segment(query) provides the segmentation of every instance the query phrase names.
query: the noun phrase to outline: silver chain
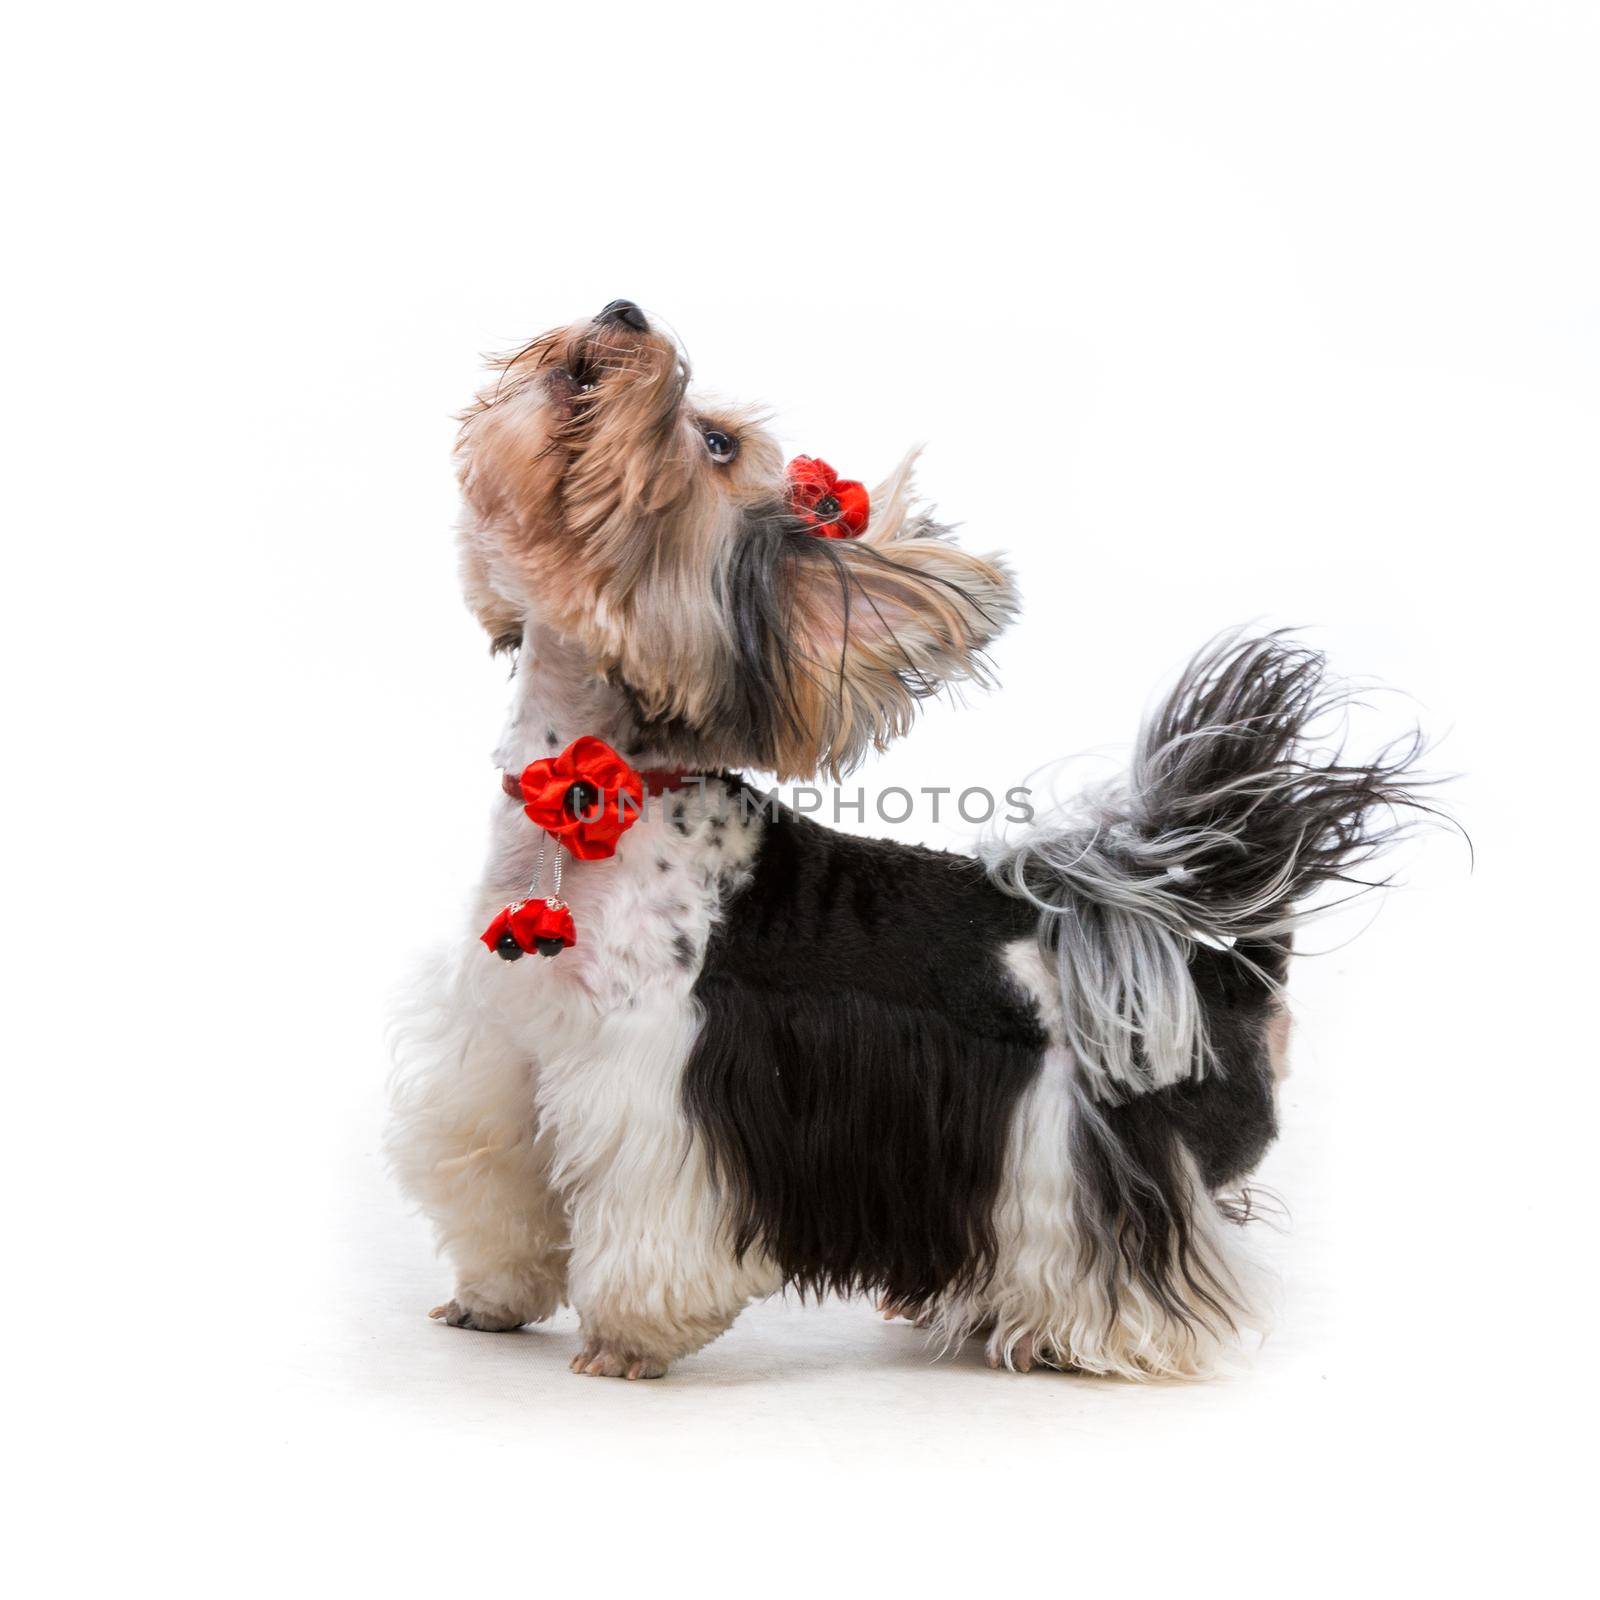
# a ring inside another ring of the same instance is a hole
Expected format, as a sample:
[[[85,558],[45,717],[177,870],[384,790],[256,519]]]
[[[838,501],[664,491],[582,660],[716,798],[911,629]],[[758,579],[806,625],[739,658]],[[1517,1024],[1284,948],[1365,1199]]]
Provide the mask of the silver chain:
[[[532,882],[525,900],[538,899],[542,887],[547,850],[548,835],[541,834]],[[562,909],[565,903],[560,899],[564,848],[558,841],[555,845],[553,864],[553,890],[547,901],[552,909]]]

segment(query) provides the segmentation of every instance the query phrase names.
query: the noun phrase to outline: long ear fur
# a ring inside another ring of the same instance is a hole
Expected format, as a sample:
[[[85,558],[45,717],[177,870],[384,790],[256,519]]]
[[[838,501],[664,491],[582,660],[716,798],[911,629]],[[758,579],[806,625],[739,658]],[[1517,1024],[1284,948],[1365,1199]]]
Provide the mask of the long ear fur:
[[[771,765],[782,778],[843,773],[908,729],[919,701],[958,681],[990,682],[984,650],[1018,613],[1018,595],[1011,575],[998,559],[975,556],[952,544],[947,530],[913,505],[910,456],[873,495],[872,524],[859,541],[816,538],[779,512],[750,530],[729,571],[736,643],[738,692],[749,704],[749,719],[765,727]]]

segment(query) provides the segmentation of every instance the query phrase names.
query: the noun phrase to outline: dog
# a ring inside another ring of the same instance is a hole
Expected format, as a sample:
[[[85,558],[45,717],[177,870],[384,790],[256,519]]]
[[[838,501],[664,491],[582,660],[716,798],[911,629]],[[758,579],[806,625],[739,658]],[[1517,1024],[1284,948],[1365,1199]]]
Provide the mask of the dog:
[[[430,1314],[453,1328],[511,1331],[572,1304],[582,1325],[576,1373],[654,1378],[728,1329],[745,1305],[779,1291],[874,1295],[887,1315],[913,1318],[943,1351],[981,1337],[991,1365],[1155,1378],[1210,1374],[1263,1325],[1261,1281],[1240,1246],[1241,1186],[1272,1141],[1289,1034],[1283,992],[1295,923],[1325,885],[1353,884],[1417,809],[1414,737],[1359,763],[1312,741],[1343,701],[1319,654],[1285,635],[1225,635],[1199,654],[1143,727],[1128,771],[975,858],[843,834],[775,803],[739,774],[841,775],[906,731],[921,701],[950,684],[989,681],[985,650],[1018,611],[1018,591],[1003,560],[966,553],[916,500],[909,461],[870,493],[806,458],[791,472],[758,414],[694,397],[683,351],[631,301],[502,357],[459,429],[460,566],[468,606],[514,664],[487,867],[466,936],[410,991],[400,1025],[387,1156],[403,1190],[429,1218],[456,1274],[453,1296]]]

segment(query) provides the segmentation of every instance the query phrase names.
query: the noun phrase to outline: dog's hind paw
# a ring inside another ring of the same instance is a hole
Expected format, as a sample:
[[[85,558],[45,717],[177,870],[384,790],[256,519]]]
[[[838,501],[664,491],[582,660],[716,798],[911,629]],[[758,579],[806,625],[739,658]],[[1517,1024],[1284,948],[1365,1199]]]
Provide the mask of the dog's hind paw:
[[[601,1343],[592,1343],[585,1346],[571,1362],[571,1371],[579,1375],[620,1378],[631,1380],[660,1378],[666,1374],[668,1362],[625,1353],[618,1353]]]
[[[924,1330],[931,1326],[937,1310],[932,1301],[920,1306],[884,1295],[877,1300],[876,1307],[885,1321],[908,1320],[915,1329]]]
[[[431,1309],[428,1314],[431,1319],[443,1321],[449,1326],[489,1332],[506,1332],[520,1328],[526,1319],[505,1308],[494,1308],[478,1302],[464,1304],[458,1299],[452,1299]]]
[[[986,1350],[986,1359],[989,1366],[996,1370],[1004,1369],[1019,1373],[1027,1373],[1039,1367],[1063,1372],[1073,1370],[1073,1364],[1049,1344],[1030,1333],[1008,1338],[997,1330],[991,1333]]]

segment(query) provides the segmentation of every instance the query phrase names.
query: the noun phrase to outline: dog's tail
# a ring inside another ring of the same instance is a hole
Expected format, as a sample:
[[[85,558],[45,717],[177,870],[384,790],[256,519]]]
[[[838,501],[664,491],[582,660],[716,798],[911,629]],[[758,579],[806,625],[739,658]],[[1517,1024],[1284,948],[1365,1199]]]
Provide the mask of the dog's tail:
[[[1265,1122],[1258,1138],[1235,1136],[1228,1148],[1256,1161],[1272,1133],[1267,1045],[1293,929],[1332,885],[1335,901],[1376,887],[1375,861],[1423,811],[1415,769],[1424,742],[1412,733],[1363,762],[1347,759],[1342,747],[1349,692],[1328,682],[1323,655],[1279,633],[1255,638],[1233,633],[1204,648],[1143,727],[1128,773],[1091,791],[989,861],[998,883],[1040,907],[1040,944],[1059,972],[1061,1030],[1070,1070],[1072,1164],[1080,1281],[1102,1313],[1099,1336],[1080,1326],[1072,1340],[1078,1363],[1131,1373],[1202,1370],[1238,1327],[1254,1318],[1221,1236],[1217,1188],[1243,1176],[1237,1159],[1211,1159],[1209,1121],[1252,1115]],[[1257,1098],[1240,1077],[1261,1076]],[[1241,1016],[1256,1030],[1242,1044]]]

